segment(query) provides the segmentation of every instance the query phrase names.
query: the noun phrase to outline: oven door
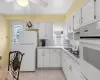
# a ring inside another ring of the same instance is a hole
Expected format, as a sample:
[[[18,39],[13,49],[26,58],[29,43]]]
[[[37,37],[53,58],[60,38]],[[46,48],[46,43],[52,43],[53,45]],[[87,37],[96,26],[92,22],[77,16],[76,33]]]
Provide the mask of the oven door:
[[[80,62],[83,76],[84,74],[85,76],[88,80],[100,80],[100,40],[94,40],[96,39],[92,40],[87,40],[84,39],[80,40],[80,57],[81,55],[80,59],[81,61]]]

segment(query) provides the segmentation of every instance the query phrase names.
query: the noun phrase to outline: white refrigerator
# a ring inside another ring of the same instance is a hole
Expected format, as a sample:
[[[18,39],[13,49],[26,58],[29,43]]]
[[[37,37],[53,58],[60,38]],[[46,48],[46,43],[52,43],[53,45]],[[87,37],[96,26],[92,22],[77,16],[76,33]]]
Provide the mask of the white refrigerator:
[[[20,49],[19,49],[22,53],[26,53],[25,54],[23,57],[21,65],[20,71],[35,71],[36,67],[36,55],[37,41],[37,32],[31,31],[22,31],[24,32],[20,32],[19,39]]]

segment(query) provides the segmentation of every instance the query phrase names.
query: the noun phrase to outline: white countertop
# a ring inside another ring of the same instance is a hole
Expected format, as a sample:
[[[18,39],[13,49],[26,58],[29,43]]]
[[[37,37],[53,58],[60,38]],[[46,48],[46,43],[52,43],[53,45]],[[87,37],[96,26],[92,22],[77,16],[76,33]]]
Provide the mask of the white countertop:
[[[63,50],[72,58],[79,64],[79,61],[81,61],[77,58],[67,50],[63,48],[65,47],[63,46],[47,46],[43,47],[37,47],[37,49],[62,49]]]
[[[38,49],[43,48],[41,49],[52,48],[65,48],[62,46],[46,46],[44,47],[40,46],[42,47],[37,47]]]

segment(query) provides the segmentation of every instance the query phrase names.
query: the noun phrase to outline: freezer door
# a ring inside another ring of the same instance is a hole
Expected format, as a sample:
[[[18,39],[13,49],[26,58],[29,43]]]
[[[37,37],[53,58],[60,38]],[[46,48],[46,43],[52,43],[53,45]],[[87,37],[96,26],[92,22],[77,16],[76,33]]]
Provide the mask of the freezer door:
[[[25,44],[32,43],[30,44],[35,43],[37,42],[37,32],[31,31],[22,31],[24,32],[20,32],[19,39],[19,43],[21,44]]]

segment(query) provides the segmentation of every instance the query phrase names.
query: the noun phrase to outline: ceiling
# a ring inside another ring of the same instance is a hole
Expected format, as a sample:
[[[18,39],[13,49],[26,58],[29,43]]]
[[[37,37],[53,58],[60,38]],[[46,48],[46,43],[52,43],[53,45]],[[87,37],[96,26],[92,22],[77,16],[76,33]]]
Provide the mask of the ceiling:
[[[0,0],[0,13],[5,14],[64,14],[69,10],[71,6],[74,2],[76,0],[48,0],[48,7],[45,8],[45,7],[38,5],[34,4],[36,3],[29,2],[29,6],[28,6],[24,8],[18,5],[15,0],[11,2],[7,3],[7,2],[4,1],[6,0]]]

